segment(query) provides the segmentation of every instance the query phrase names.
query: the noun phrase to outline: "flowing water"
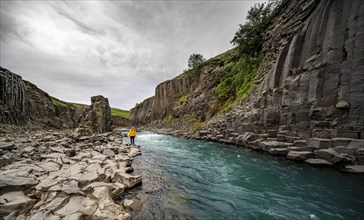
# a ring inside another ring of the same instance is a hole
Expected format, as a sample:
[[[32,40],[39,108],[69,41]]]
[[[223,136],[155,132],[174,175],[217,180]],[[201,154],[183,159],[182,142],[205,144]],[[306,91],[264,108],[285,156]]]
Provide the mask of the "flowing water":
[[[334,169],[314,168],[308,165],[277,158],[246,149],[210,142],[185,139],[162,135],[144,133],[137,137],[136,144],[141,145],[142,155],[134,159],[135,172],[141,174],[143,179],[142,189],[137,195],[144,204],[132,213],[134,219],[277,219],[364,219],[364,176],[342,173]]]

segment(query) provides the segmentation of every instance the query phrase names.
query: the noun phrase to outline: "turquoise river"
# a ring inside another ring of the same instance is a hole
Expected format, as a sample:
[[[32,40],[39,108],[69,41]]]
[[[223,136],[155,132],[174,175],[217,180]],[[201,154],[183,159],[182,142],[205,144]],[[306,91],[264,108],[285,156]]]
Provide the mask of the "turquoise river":
[[[134,159],[133,165],[136,173],[142,175],[143,183],[135,193],[140,200],[142,205],[132,212],[133,219],[277,219],[364,219],[364,175],[358,175],[343,173],[337,170],[326,168],[315,168],[308,165],[274,157],[247,149],[210,142],[186,139],[148,133],[142,133],[136,139],[136,144],[141,146],[142,155]]]

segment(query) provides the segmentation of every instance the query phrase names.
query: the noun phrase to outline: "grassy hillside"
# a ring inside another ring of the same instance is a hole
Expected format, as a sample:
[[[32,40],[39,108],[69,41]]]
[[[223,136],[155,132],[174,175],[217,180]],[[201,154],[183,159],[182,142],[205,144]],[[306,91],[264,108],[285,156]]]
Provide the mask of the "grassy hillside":
[[[130,111],[118,109],[116,108],[111,108],[112,114],[112,116],[118,116],[128,119],[130,118]]]
[[[52,103],[53,105],[63,107],[68,107],[74,109],[82,108],[83,107],[88,106],[84,104],[76,103],[66,102],[58,99],[54,97],[51,97]],[[112,116],[117,116],[122,117],[128,119],[129,119],[130,115],[130,112],[126,110],[122,110],[117,108],[111,108]]]

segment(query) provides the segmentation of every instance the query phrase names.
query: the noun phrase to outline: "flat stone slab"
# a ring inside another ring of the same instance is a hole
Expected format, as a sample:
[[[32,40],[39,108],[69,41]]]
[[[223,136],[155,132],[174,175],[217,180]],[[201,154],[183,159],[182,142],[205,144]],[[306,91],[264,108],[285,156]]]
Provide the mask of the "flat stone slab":
[[[29,178],[13,176],[0,175],[0,189],[6,187],[26,187],[38,184],[39,181],[33,178]]]
[[[11,150],[15,148],[15,146],[14,142],[1,142],[0,145],[0,149],[3,150]]]
[[[294,146],[296,147],[287,147],[287,150],[290,151],[307,151],[312,152],[315,148],[311,146],[306,146],[298,147]]]
[[[66,181],[60,184],[55,185],[51,187],[50,187],[48,191],[60,191],[64,192],[68,194],[76,194],[78,193],[83,194],[81,190],[78,185],[78,182],[74,180],[69,180],[71,181]]]
[[[294,146],[297,147],[302,147],[306,146],[306,140],[295,140],[294,142]]]
[[[339,154],[339,153],[332,149],[320,149],[316,151],[315,150],[314,154],[317,158],[321,159],[335,163],[338,162],[344,158]]]
[[[353,173],[364,173],[364,165],[352,165],[348,166],[345,166],[345,171]]]
[[[331,148],[332,146],[332,141],[331,139],[315,138],[311,138],[310,141],[310,145],[317,149],[324,149]]]
[[[317,159],[311,158],[312,159],[308,159],[304,161],[304,162],[308,163],[312,165],[327,166],[332,166],[333,164],[325,160],[321,159]]]
[[[306,161],[304,160],[309,159],[313,157],[313,153],[308,151],[289,151],[287,155],[287,158],[293,160],[302,161]]]
[[[21,191],[16,191],[14,192],[9,192],[4,194],[0,196],[0,213],[10,213],[19,210],[29,208],[34,202],[34,200],[33,200],[28,197]]]
[[[331,139],[333,143],[334,148],[335,147],[340,146],[346,146],[353,140],[355,139],[349,138],[333,138]]]
[[[281,142],[277,141],[262,141],[261,143],[260,141],[259,148],[260,148],[265,151],[268,151],[273,148],[286,148],[293,145],[292,143]]]
[[[351,141],[348,145],[348,147],[364,148],[364,140],[360,139],[355,139]]]
[[[269,153],[275,155],[279,155],[283,156],[287,155],[288,152],[286,148],[273,148],[269,150]]]
[[[76,213],[79,212],[87,216],[92,216],[92,214],[96,211],[97,207],[97,203],[96,201],[84,196],[74,196],[69,199],[69,200],[67,204],[60,209],[56,211],[56,215],[57,214],[65,216],[71,215]]]

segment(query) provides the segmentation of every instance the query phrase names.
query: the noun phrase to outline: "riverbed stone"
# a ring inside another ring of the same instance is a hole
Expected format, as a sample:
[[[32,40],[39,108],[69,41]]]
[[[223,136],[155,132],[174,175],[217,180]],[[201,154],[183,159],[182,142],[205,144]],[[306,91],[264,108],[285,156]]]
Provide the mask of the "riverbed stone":
[[[141,152],[139,148],[137,147],[131,147],[129,152],[128,155],[130,157],[135,157],[142,154],[141,153]]]
[[[338,146],[334,148],[335,150],[336,151],[340,153],[345,153],[351,156],[354,156],[357,152],[360,149],[356,147],[354,147]]]
[[[290,146],[294,145],[292,143],[288,143],[276,141],[264,141],[260,142],[259,146],[262,150],[267,151],[268,151],[273,148],[285,148],[289,146]]]
[[[306,140],[295,140],[294,143],[294,147],[302,147],[306,146]]]
[[[315,148],[311,146],[303,146],[301,147],[287,147],[287,150],[290,151],[306,151],[313,152],[313,151]]]
[[[124,207],[128,207],[129,208],[133,205],[134,201],[133,200],[125,199],[123,203]]]
[[[348,172],[355,173],[364,173],[364,165],[347,165],[349,166],[345,166],[345,170]]]
[[[332,162],[337,162],[341,160],[342,158],[342,156],[337,152],[333,149],[329,148],[331,149],[320,149],[315,151],[314,154],[317,158],[323,159]]]
[[[69,216],[78,212],[82,213],[83,215],[90,216],[96,211],[97,207],[97,203],[96,201],[84,196],[72,196],[69,200],[67,204],[65,205],[60,209],[56,211],[56,214],[65,216]]]
[[[42,208],[40,209],[44,210],[48,210],[54,212],[61,208],[62,207],[66,204],[67,204],[69,200],[69,196],[65,195],[59,195],[53,199],[47,204]]]
[[[142,181],[142,179],[140,175],[131,175],[127,173],[120,172],[116,172],[114,177],[113,180],[114,181],[120,181],[124,184],[129,188],[132,188],[137,185],[141,183]]]
[[[9,213],[20,210],[28,210],[33,205],[35,201],[26,196],[22,191],[12,191],[14,192],[9,192],[1,195],[0,198],[0,213]]]
[[[69,194],[76,194],[80,193],[83,194],[81,190],[78,185],[79,182],[75,180],[67,180],[65,181],[57,184],[51,187],[50,187],[48,191],[50,192],[54,191],[59,192],[63,192]]]
[[[287,148],[271,148],[270,150],[269,148],[269,153],[275,155],[286,156],[288,151],[287,152]]]
[[[0,149],[3,150],[12,150],[16,147],[14,142],[0,142]]]
[[[113,151],[110,149],[104,149],[103,152],[103,154],[109,157],[113,157],[115,155],[114,151]]]
[[[287,158],[293,160],[302,161],[306,161],[304,160],[309,159],[313,157],[313,153],[308,151],[289,151],[287,155]]]
[[[317,149],[325,149],[330,148],[332,147],[332,143],[331,139],[317,138],[311,138],[310,141],[310,145]]]
[[[348,148],[349,147],[364,148],[364,140],[360,139],[354,139],[348,144]]]
[[[312,165],[321,166],[332,166],[333,164],[326,160],[321,159],[311,158],[312,159],[308,159],[303,162],[308,163]]]
[[[31,220],[63,220],[62,217],[57,215],[53,214],[53,211],[49,210],[44,210],[40,211],[36,213],[28,219]]]
[[[36,185],[39,181],[33,178],[29,178],[13,176],[0,175],[0,189],[7,187],[20,187],[25,188],[34,185]]]
[[[354,139],[350,138],[332,138],[333,147],[342,146],[346,146]]]

